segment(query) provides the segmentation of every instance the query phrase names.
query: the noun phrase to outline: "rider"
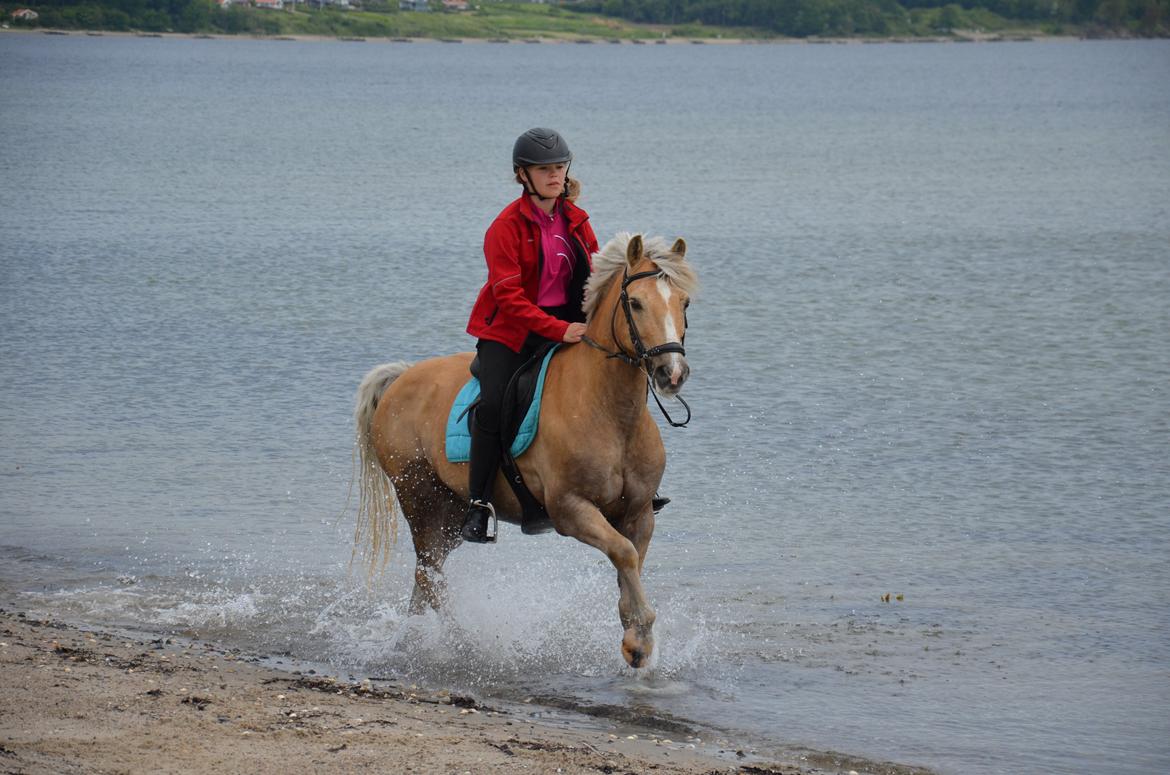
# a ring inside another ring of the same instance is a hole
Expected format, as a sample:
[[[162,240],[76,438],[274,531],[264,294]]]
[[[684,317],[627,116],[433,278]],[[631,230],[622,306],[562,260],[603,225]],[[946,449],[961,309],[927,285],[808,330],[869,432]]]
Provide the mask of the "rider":
[[[461,533],[465,541],[485,543],[495,540],[488,532],[489,518],[494,515],[491,497],[500,457],[500,417],[503,394],[513,374],[544,342],[579,342],[586,331],[582,306],[585,283],[591,270],[590,256],[599,249],[586,212],[574,203],[580,191],[579,182],[567,175],[573,157],[565,140],[555,130],[534,127],[515,140],[512,157],[514,177],[524,192],[498,215],[486,232],[483,247],[489,275],[475,302],[466,331],[476,337],[481,398],[472,423],[469,486],[470,504]]]

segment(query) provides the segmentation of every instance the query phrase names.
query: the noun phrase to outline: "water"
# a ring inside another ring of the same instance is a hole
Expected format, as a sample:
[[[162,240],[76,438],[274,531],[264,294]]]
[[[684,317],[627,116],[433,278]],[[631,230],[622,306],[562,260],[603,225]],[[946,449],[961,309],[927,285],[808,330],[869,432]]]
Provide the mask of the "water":
[[[808,747],[930,766],[941,773],[1145,773],[1170,769],[1167,557],[1170,541],[1170,46],[1166,42],[694,47],[413,46],[2,35],[0,43],[0,526],[0,596],[5,604],[98,624],[184,632],[361,675],[399,677],[509,700],[531,698],[674,720],[712,739],[746,740],[764,754]],[[629,229],[686,238],[704,287],[690,314],[691,427],[667,432],[669,509],[661,516],[644,575],[659,616],[657,667],[644,677],[622,669],[613,572],[599,553],[566,540],[506,533],[496,548],[458,550],[448,564],[453,600],[446,616],[406,617],[411,565],[408,536],[372,591],[349,572],[351,520],[340,518],[350,472],[352,391],[370,366],[470,348],[462,326],[482,276],[481,233],[514,191],[507,165],[511,138],[530,125],[558,126],[570,140],[598,235]]]

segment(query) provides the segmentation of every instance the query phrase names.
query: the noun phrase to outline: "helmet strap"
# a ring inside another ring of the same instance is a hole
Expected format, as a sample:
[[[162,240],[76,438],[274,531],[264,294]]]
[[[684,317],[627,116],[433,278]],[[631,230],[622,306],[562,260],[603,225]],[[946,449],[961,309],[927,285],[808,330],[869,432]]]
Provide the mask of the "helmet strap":
[[[534,196],[542,200],[546,199],[538,193],[527,172],[527,167],[519,167],[518,172],[521,178],[525,192],[529,195]]]

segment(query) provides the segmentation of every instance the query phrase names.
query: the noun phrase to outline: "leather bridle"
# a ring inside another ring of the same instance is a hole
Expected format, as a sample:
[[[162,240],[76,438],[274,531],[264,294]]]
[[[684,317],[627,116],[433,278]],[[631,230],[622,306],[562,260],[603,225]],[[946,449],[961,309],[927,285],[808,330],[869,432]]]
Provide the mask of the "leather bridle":
[[[611,351],[587,336],[581,338],[586,344],[607,354],[607,358],[616,358],[644,372],[646,376],[649,389],[667,422],[674,427],[685,427],[691,418],[691,412],[688,404],[679,395],[674,396],[686,408],[687,418],[681,422],[675,422],[666,411],[654,387],[648,364],[649,360],[659,355],[676,352],[685,358],[685,349],[683,344],[687,322],[684,310],[684,329],[682,341],[668,342],[647,348],[644,344],[635,322],[629,296],[627,290],[629,285],[640,279],[664,277],[664,273],[658,269],[641,272],[630,275],[627,268],[624,272],[620,293],[620,305],[627,323],[630,341],[635,351],[632,355],[625,350],[616,335],[616,319],[618,306],[615,306],[611,317],[611,334],[617,351]]]

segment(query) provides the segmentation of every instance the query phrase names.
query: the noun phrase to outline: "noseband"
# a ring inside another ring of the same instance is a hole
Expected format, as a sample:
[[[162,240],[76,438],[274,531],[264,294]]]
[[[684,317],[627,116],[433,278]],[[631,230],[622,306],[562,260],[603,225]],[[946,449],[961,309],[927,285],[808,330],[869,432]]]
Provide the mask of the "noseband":
[[[681,422],[675,422],[667,412],[657,394],[648,367],[649,360],[659,355],[670,353],[677,353],[685,357],[685,350],[682,342],[667,342],[650,348],[646,348],[636,326],[627,289],[630,284],[641,279],[665,276],[661,270],[652,270],[629,275],[628,269],[624,272],[620,295],[620,304],[627,322],[630,339],[634,349],[634,355],[627,353],[618,340],[616,333],[616,322],[617,306],[611,316],[611,334],[617,350],[612,352],[587,336],[582,339],[586,344],[607,354],[607,358],[616,358],[643,371],[646,375],[649,389],[667,422],[674,427],[685,427],[689,422],[692,416],[689,406],[679,395],[674,396],[686,408],[687,418]],[[683,339],[685,340],[685,315]]]

